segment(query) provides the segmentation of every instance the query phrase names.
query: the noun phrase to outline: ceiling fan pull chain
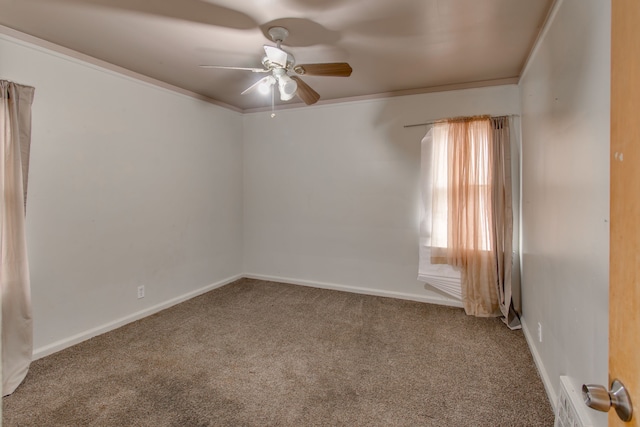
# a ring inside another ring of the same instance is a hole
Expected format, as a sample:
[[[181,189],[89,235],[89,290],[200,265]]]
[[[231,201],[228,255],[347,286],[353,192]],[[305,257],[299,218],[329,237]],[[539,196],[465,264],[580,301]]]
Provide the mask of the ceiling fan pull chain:
[[[274,109],[275,99],[275,85],[272,85],[271,94],[271,108],[272,106],[271,118],[275,118],[276,116]]]

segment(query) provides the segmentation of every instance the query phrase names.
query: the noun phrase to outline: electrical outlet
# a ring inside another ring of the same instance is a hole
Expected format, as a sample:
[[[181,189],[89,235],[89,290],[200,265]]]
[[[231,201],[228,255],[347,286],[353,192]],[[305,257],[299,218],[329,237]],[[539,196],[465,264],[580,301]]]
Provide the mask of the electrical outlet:
[[[140,285],[142,286],[138,286],[137,291],[137,299],[144,298],[145,294],[145,289],[144,285]]]
[[[541,344],[542,341],[542,326],[540,322],[538,322],[538,339]]]

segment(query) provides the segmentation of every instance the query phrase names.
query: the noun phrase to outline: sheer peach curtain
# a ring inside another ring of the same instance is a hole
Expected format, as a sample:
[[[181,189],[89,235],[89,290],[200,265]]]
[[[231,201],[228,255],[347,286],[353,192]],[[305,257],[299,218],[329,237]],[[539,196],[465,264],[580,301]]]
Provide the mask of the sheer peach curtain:
[[[462,276],[462,301],[467,314],[486,317],[493,316],[504,316],[508,324],[516,318],[516,322],[509,327],[519,327],[511,302],[512,220],[508,118],[484,117],[460,118],[439,122],[434,125],[432,219],[432,263],[448,264],[460,269]]]
[[[2,190],[0,201],[0,251],[1,259],[0,284],[2,291],[2,364],[3,396],[11,394],[25,378],[32,358],[32,326],[29,273],[27,257],[25,221],[26,186],[31,129],[31,106],[34,92],[34,88],[0,80],[0,186]]]

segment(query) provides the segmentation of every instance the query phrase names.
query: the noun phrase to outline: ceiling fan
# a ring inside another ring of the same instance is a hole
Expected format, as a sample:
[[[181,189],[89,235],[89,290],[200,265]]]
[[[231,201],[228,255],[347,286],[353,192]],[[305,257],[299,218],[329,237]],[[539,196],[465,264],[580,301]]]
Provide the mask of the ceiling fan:
[[[242,92],[243,95],[257,88],[262,93],[268,94],[277,85],[281,101],[289,101],[296,95],[308,105],[314,104],[320,99],[320,95],[300,78],[296,75],[288,75],[293,72],[299,75],[320,76],[330,76],[347,77],[351,75],[352,69],[350,65],[344,62],[330,63],[304,64],[296,65],[294,56],[280,47],[289,34],[288,30],[283,27],[272,27],[267,31],[277,47],[264,45],[265,55],[262,60],[263,68],[256,68],[210,65],[200,65],[204,68],[209,68],[250,71],[256,73],[265,73],[269,74]]]

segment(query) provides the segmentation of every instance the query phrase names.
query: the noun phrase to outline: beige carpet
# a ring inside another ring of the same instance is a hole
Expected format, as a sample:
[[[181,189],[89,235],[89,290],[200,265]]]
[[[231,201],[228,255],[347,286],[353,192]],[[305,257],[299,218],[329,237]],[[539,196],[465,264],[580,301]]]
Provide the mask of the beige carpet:
[[[510,331],[499,320],[467,317],[461,309],[255,280],[244,279],[144,319],[34,362],[24,384],[12,395],[3,399],[3,426],[417,426],[553,426],[553,413],[521,331]]]

